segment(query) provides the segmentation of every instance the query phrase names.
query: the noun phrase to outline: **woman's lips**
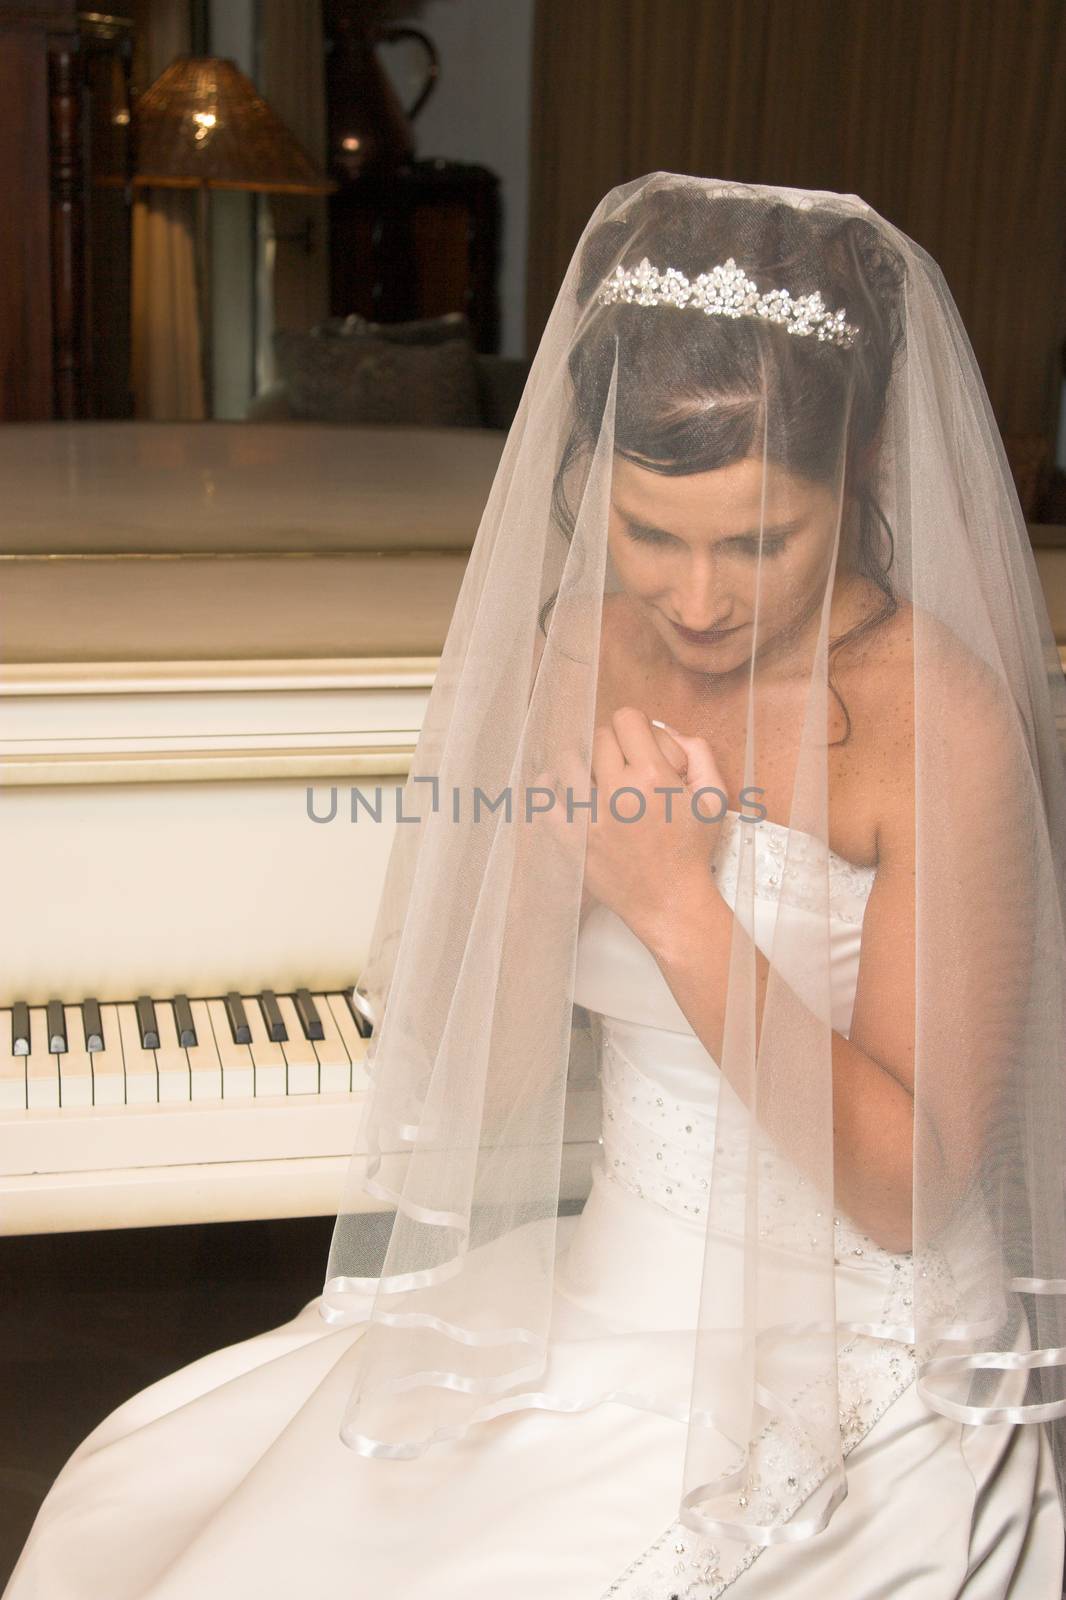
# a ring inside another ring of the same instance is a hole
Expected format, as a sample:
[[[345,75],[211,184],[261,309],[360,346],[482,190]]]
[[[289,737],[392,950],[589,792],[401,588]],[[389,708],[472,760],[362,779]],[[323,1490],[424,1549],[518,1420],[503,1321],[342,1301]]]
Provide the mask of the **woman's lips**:
[[[694,643],[711,644],[723,639],[740,630],[744,625],[736,625],[730,628],[700,632],[685,628],[675,622],[670,623],[682,638]]]

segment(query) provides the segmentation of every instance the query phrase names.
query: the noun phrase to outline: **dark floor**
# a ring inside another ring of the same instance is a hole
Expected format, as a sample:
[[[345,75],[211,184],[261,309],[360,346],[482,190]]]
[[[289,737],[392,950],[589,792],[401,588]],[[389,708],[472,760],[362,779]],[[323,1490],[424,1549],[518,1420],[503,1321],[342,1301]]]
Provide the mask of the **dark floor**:
[[[6,1584],[41,1500],[68,1455],[93,1427],[126,1398],[162,1376],[216,1348],[246,1338],[288,1320],[322,1288],[334,1218],[325,1218],[0,1238],[0,1568],[0,1591]]]

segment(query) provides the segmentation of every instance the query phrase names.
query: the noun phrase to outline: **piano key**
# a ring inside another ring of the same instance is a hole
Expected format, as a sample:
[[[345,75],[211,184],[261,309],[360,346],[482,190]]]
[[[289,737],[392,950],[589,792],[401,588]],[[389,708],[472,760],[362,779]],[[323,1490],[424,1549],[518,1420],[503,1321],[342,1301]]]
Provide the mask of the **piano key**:
[[[57,1000],[47,1002],[46,1011],[48,1038],[48,1049],[54,1054],[66,1053],[68,1046],[66,1020],[62,1003]]]
[[[242,998],[236,991],[231,991],[225,996],[224,1003],[225,1013],[228,1020],[234,1042],[241,1045],[250,1044],[251,1035],[246,1013]]]
[[[168,1001],[158,1001],[154,1008],[159,1044],[156,1053],[160,1104],[188,1102],[191,1096],[190,1067],[188,1053],[179,1041],[173,1006]]]
[[[179,994],[173,998],[172,1004],[175,1023],[178,1035],[178,1042],[184,1048],[195,1047],[198,1042],[195,1024],[189,1000],[185,994]]]
[[[90,1053],[105,1050],[105,1045],[101,1009],[96,999],[85,999],[81,1006],[86,1047]]]
[[[31,1007],[29,1011],[30,1027],[30,1051],[27,1061],[27,1106],[31,1109],[42,1107],[59,1107],[60,1102],[58,1057],[48,1049],[49,1042],[48,1017],[44,1007]]]
[[[154,1051],[143,1046],[137,1012],[134,1003],[119,1003],[115,1008],[122,1046],[126,1089],[126,1103],[130,1105],[158,1102],[158,1075]]]
[[[372,1036],[374,1023],[372,1011],[369,1002],[356,988],[345,991],[346,1005],[361,1037],[368,1038]]]
[[[12,1048],[13,1054],[17,1056],[27,1056],[31,1051],[29,1009],[25,1002],[15,1002],[11,1010]]]
[[[308,1093],[315,1094],[319,1089],[319,1066],[314,1044],[304,1035],[292,996],[278,995],[278,1005],[289,1037],[280,1047],[284,1052],[287,1069],[287,1093],[291,1095]]]
[[[91,1107],[93,1102],[93,1073],[92,1060],[86,1045],[81,1007],[69,1005],[64,1008],[67,1048],[59,1060],[60,1086],[60,1103],[63,1108]]]
[[[350,1056],[342,1037],[334,1021],[325,995],[321,994],[312,997],[323,1035],[321,1040],[314,1043],[319,1062],[319,1081],[321,1093],[338,1092],[349,1092],[351,1085],[352,1065]]]
[[[190,1093],[192,1102],[222,1101],[223,1096],[223,1083],[222,1064],[214,1037],[207,1000],[195,999],[188,1003],[197,1042],[186,1047],[190,1068]]]
[[[158,1026],[152,998],[143,994],[135,1001],[135,1006],[141,1038],[142,1047],[147,1050],[158,1050],[160,1042]]]
[[[321,1041],[324,1037],[323,1024],[308,989],[304,987],[296,990],[292,998],[305,1036],[309,1041]]]
[[[27,1098],[27,1059],[25,1055],[16,1055],[13,1048],[12,1017],[10,1009],[5,1009],[0,1015],[0,1107],[4,1110],[25,1110]]]
[[[364,1091],[370,1087],[370,1078],[365,1066],[367,1040],[359,1031],[356,1020],[348,1003],[347,993],[330,993],[324,997],[331,1014],[348,1051],[352,1064],[352,1078],[351,1087],[353,1091]]]
[[[99,1047],[93,1050],[87,1026],[86,1035],[93,1075],[93,1106],[120,1105],[126,1102],[124,1055],[116,1005],[98,1005],[94,1000],[82,1004],[83,1019],[88,1005],[93,1008],[91,1013],[99,1024],[94,1029],[94,1036],[100,1040]]]
[[[238,1042],[231,1027],[231,1018],[236,1013],[231,1001],[241,999],[234,991],[224,1001],[213,999],[207,1000],[207,1008],[222,1070],[222,1099],[253,1099],[255,1090],[253,1059],[247,1042]],[[246,1017],[242,1028],[248,1033]],[[244,1016],[244,1007],[240,1004],[240,1016]]]
[[[266,1023],[268,1035],[271,1040],[277,1042],[282,1042],[287,1038],[287,1034],[284,1023],[277,1005],[276,995],[273,990],[269,989],[263,991],[259,998],[259,1004]]]
[[[270,1038],[264,1013],[260,1006],[250,999],[246,1009],[250,1030],[252,1035],[250,1049],[254,1067],[254,1091],[257,1098],[272,1095],[284,1096],[286,1092],[286,1063],[281,1045]]]

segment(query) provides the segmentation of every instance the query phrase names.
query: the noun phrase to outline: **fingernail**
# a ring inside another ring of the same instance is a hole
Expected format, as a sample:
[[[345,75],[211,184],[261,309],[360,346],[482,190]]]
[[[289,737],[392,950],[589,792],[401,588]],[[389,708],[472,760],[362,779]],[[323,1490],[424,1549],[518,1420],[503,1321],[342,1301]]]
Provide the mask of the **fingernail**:
[[[672,733],[676,733],[679,732],[667,723],[658,719],[650,719],[652,724]]]

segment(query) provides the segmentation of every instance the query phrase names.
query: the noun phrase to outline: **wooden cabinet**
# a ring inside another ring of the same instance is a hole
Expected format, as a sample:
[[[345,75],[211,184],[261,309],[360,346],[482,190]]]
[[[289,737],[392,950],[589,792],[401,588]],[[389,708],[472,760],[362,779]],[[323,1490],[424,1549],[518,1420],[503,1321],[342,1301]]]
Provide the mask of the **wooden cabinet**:
[[[499,239],[499,179],[484,166],[437,159],[415,161],[390,173],[357,178],[330,197],[331,315],[343,316],[356,313],[376,321],[403,321],[463,310],[473,326],[478,351],[495,354],[499,347],[499,308],[497,282]]]
[[[129,205],[124,183],[128,133],[128,60],[132,21],[128,16],[76,11],[72,0],[0,5],[0,188],[4,196],[5,225],[0,231],[0,421],[128,415]]]

